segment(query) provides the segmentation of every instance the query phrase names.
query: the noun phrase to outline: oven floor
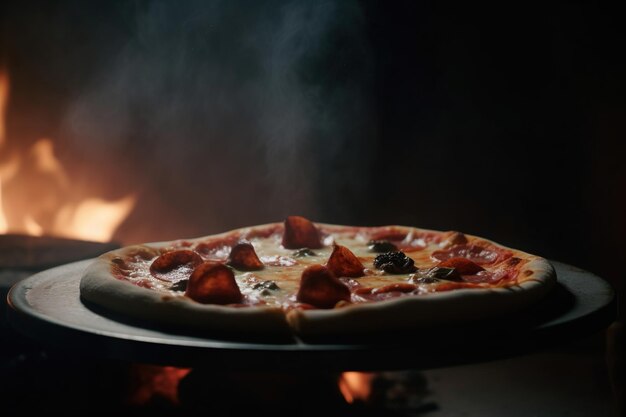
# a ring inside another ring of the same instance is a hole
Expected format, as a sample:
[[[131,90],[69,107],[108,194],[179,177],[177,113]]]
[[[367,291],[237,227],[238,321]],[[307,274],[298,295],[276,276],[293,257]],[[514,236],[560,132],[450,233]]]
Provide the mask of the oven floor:
[[[510,359],[472,365],[421,371],[386,372],[378,374],[378,399],[366,403],[358,402],[339,411],[330,404],[323,415],[362,416],[490,417],[556,417],[615,416],[605,358],[604,333],[590,338],[546,351]],[[191,398],[200,399],[201,405],[181,409],[181,405],[173,405],[162,398],[155,398],[141,406],[128,404],[129,363],[93,359],[88,355],[77,357],[31,345],[26,340],[21,344],[12,343],[13,337],[4,340],[0,349],[0,398],[7,415],[30,415],[44,411],[50,415],[58,411],[65,415],[80,415],[97,410],[107,415],[132,412],[136,417],[170,415],[208,415],[204,405],[211,407],[215,400],[207,401],[207,390],[217,399],[223,399],[224,392],[229,402],[246,401],[240,392],[232,394],[231,390],[212,392],[223,384],[223,378],[215,377],[216,383],[210,386],[199,385],[193,389]],[[218,407],[211,415],[239,415]],[[317,412],[297,414],[302,415],[321,415]]]
[[[573,345],[567,347],[521,357],[487,363],[426,371],[424,375],[428,383],[429,394],[423,400],[435,402],[437,408],[432,411],[420,414],[431,417],[471,417],[475,416],[488,417],[494,416],[521,417],[547,417],[566,416],[570,417],[607,416],[614,415],[613,402],[602,346],[603,340],[595,340]]]

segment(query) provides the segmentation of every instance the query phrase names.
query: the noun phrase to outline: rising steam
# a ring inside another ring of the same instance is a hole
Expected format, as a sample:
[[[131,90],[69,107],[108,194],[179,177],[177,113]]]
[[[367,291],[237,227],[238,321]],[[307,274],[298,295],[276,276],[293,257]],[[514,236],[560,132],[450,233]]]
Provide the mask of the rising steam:
[[[84,169],[90,181],[108,181],[110,186],[139,192],[139,202],[129,223],[135,229],[127,232],[130,240],[146,240],[190,236],[266,221],[276,221],[289,214],[302,214],[318,220],[334,221],[325,215],[342,212],[342,194],[360,189],[360,176],[367,165],[373,124],[369,93],[371,78],[370,60],[363,14],[356,1],[333,1],[315,2],[298,0],[261,2],[152,1],[118,12],[127,38],[118,41],[118,50],[104,49],[101,66],[91,74],[67,112],[63,132],[82,159],[92,162]]]

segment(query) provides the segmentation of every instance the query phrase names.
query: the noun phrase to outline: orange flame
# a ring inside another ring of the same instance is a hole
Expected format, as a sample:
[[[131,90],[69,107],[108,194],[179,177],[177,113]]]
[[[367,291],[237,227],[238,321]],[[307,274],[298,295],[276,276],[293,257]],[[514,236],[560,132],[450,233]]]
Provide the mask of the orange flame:
[[[371,381],[374,376],[374,373],[356,372],[343,372],[339,378],[338,386],[341,393],[346,401],[351,404],[358,400],[366,402],[371,395]]]
[[[9,94],[9,82],[8,75],[4,72],[0,70],[0,147],[4,145],[6,129],[4,123]]]
[[[188,368],[181,368],[166,366],[136,364],[131,367],[131,392],[129,398],[130,403],[136,405],[144,405],[148,403],[156,397],[163,398],[173,404],[179,404],[178,387],[180,381],[192,370]]]
[[[53,142],[47,138],[39,139],[25,151],[5,155],[6,133],[5,118],[9,95],[9,78],[6,72],[0,71],[0,157],[0,233],[15,232],[33,235],[49,235],[98,241],[109,241],[119,226],[133,209],[136,199],[134,195],[129,195],[115,201],[108,201],[98,198],[74,197],[75,191],[62,164],[55,155]]]

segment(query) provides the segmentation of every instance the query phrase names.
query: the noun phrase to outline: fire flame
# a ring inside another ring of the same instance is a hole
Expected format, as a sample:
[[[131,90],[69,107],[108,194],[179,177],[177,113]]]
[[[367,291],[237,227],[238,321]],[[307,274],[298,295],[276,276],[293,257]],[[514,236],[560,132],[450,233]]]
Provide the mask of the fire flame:
[[[2,147],[4,143],[5,137],[5,126],[4,122],[6,110],[6,106],[8,102],[9,90],[9,82],[8,75],[4,72],[0,71],[0,147]]]
[[[13,232],[39,236],[47,235],[105,242],[110,240],[118,227],[130,213],[134,207],[136,198],[133,194],[114,201],[109,201],[99,198],[75,197],[76,193],[66,171],[54,152],[53,142],[47,138],[41,138],[24,151],[7,154],[5,147],[7,141],[5,120],[9,96],[9,78],[6,72],[0,70],[0,233]]]
[[[162,398],[173,404],[179,404],[178,387],[180,381],[192,370],[188,368],[179,368],[168,366],[163,366],[139,364],[134,364],[131,369],[131,382],[129,402],[134,405],[144,405],[148,403],[156,397]]]
[[[366,402],[370,396],[371,392],[371,381],[374,376],[374,373],[356,372],[344,372],[339,376],[338,386],[341,393],[346,401],[351,404],[358,400],[361,401]]]

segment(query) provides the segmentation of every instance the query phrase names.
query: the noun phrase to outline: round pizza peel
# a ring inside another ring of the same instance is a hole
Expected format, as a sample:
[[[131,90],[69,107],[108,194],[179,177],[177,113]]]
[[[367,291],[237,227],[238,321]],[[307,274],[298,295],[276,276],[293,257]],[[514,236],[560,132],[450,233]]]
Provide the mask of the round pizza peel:
[[[178,366],[205,366],[224,371],[364,371],[406,369],[425,369],[491,360],[527,353],[589,335],[606,328],[616,317],[616,303],[614,293],[609,284],[589,272],[561,263],[553,262],[558,278],[558,285],[545,299],[519,313],[456,326],[447,326],[434,329],[410,329],[400,334],[373,334],[359,340],[302,340],[296,337],[283,340],[267,340],[251,339],[244,335],[200,335],[180,333],[154,327],[147,323],[131,322],[84,304],[80,299],[79,282],[83,272],[90,260],[63,265],[38,273],[16,284],[8,295],[8,320],[17,330],[45,344],[79,353],[139,362]]]

